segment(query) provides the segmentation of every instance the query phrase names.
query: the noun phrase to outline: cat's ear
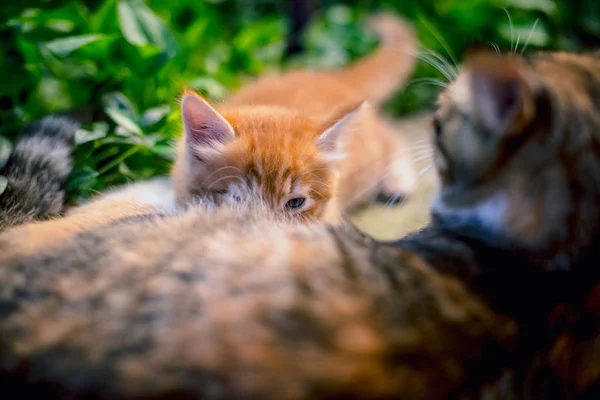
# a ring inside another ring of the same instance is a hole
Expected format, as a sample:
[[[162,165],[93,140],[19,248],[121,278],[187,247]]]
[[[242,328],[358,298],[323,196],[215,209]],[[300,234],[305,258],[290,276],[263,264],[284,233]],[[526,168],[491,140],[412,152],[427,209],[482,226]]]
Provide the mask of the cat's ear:
[[[350,110],[346,109],[342,114],[341,117],[335,118],[334,122],[330,122],[328,127],[324,128],[324,130],[315,141],[316,146],[321,150],[323,157],[326,161],[336,161],[345,158],[345,154],[341,153],[340,139],[345,133],[349,131],[349,125],[368,107],[368,103],[366,101],[361,103],[357,106],[353,106]]]
[[[233,128],[225,118],[221,115],[205,100],[197,94],[190,92],[186,92],[182,99],[181,106],[182,120],[184,125],[186,145],[192,152],[196,153],[209,152],[212,150],[216,150],[235,138],[235,132]]]
[[[514,58],[478,49],[471,49],[466,58],[472,107],[476,118],[491,132],[497,135],[508,136],[519,133],[534,117],[535,109],[535,103],[532,90],[520,66]]]

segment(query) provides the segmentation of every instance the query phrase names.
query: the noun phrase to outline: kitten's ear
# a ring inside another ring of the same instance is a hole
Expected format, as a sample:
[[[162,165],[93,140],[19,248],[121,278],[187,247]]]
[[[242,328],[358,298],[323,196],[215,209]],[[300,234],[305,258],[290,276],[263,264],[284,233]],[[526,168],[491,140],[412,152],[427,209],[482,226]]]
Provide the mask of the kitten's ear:
[[[315,141],[316,146],[322,151],[326,160],[333,161],[345,158],[345,154],[340,153],[340,139],[343,134],[348,131],[348,126],[352,122],[368,107],[368,103],[365,101],[356,106],[352,107],[349,111],[346,109],[341,118],[336,118],[335,122],[331,123]]]
[[[477,119],[482,122],[487,129],[497,135],[508,136],[519,132],[533,119],[535,104],[532,90],[516,61],[508,57],[476,48],[467,53],[466,62],[468,72],[472,106]]]
[[[192,152],[197,152],[203,149],[210,150],[222,146],[235,138],[235,134],[234,130],[224,117],[219,114],[209,103],[197,94],[186,92],[182,100],[181,105],[182,119],[185,131],[186,145]]]

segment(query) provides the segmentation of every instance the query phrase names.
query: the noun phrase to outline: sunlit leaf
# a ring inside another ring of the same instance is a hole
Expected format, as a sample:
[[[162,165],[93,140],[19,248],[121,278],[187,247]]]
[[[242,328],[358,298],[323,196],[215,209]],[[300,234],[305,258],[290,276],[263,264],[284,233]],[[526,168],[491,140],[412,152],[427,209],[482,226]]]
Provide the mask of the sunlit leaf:
[[[129,178],[134,179],[138,178],[137,174],[132,171],[126,164],[125,162],[121,162],[118,167],[118,170],[120,174]]]
[[[220,83],[214,79],[210,77],[200,77],[191,81],[188,85],[192,88],[206,95],[210,98],[214,100],[220,100],[228,94],[228,90]]]
[[[125,129],[125,131],[137,134],[142,136],[143,133],[139,125],[130,118],[125,114],[118,110],[110,108],[105,110],[107,114],[116,124]]]
[[[167,27],[165,23],[156,16],[142,1],[130,0],[121,0],[118,4],[118,13],[121,30],[126,40],[135,45],[142,45],[153,44],[168,53],[171,57],[177,54],[178,50],[178,45],[174,37]]]
[[[79,145],[102,138],[106,136],[108,132],[108,124],[101,122],[93,123],[92,130],[80,129],[76,132],[75,137],[75,144]]]
[[[526,44],[541,47],[547,45],[550,39],[549,35],[544,25],[539,22],[536,26],[532,21],[531,25],[521,25],[512,27],[512,37],[510,24],[506,23],[500,26],[500,34],[509,42],[514,41],[513,45],[516,47],[518,43],[519,48],[513,51],[520,52]],[[519,41],[517,44],[517,38]]]
[[[150,127],[156,124],[164,119],[169,113],[172,108],[167,105],[158,107],[146,110],[142,115],[140,119],[140,125],[143,127]]]
[[[123,128],[126,132],[140,135],[143,133],[138,123],[138,116],[133,106],[127,97],[117,91],[103,96],[103,103],[106,114],[119,126]]]
[[[101,40],[105,38],[105,36],[100,34],[94,34],[92,35],[84,35],[67,37],[67,38],[56,39],[45,43],[45,46],[56,55],[60,57],[66,57],[74,51],[86,45],[96,41]]]
[[[556,11],[556,6],[555,1],[551,0],[506,0],[506,5],[513,6],[523,10],[538,10],[550,15],[554,14]]]

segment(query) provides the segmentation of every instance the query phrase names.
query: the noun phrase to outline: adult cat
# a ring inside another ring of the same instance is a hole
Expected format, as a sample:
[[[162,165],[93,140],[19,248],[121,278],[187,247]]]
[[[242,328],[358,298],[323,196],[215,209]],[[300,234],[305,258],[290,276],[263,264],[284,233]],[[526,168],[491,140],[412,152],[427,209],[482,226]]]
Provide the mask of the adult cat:
[[[453,86],[442,96],[435,126],[436,163],[443,181],[432,227],[394,244],[376,242],[347,227],[334,229],[320,223],[299,224],[278,218],[260,206],[243,204],[208,210],[198,207],[179,215],[163,216],[147,212],[84,232],[62,236],[64,243],[35,240],[59,221],[24,226],[0,236],[0,310],[0,367],[4,384],[21,392],[59,398],[267,398],[290,399],[331,398],[396,398],[417,399],[472,398],[597,398],[599,391],[598,350],[600,311],[597,256],[588,250],[597,244],[600,232],[595,204],[600,200],[600,160],[595,153],[600,130],[598,94],[600,75],[597,56],[558,54],[523,57],[474,54]],[[61,228],[81,220],[84,210],[60,220]]]

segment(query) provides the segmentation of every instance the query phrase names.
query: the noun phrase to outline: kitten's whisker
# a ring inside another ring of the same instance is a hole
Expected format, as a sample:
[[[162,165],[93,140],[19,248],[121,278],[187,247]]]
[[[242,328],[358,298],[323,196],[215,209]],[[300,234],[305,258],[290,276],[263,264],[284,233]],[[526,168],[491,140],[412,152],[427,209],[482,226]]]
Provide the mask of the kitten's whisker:
[[[526,40],[520,53],[520,55],[522,55],[528,45],[532,35],[537,25],[540,20],[540,18],[537,18],[534,23],[528,35],[527,40]]]
[[[312,189],[311,191],[317,194],[322,197],[325,197],[321,192],[315,189]]]
[[[423,175],[432,169],[433,165],[431,164],[430,164],[421,169],[415,176],[415,181],[422,177]]]
[[[241,174],[243,174],[241,170],[239,168],[232,166],[224,166],[211,173],[210,175],[203,180],[203,183],[210,179],[213,176],[219,172],[229,169],[233,169],[233,170],[238,172]]]
[[[296,176],[295,179],[299,179],[304,176],[311,173],[317,172],[318,171],[327,170],[330,168],[324,167],[320,168],[318,168],[312,169],[308,171],[306,171]]]
[[[422,145],[424,146],[415,147],[411,147],[404,149],[397,154],[400,156],[413,155],[417,153],[433,152],[431,145]]]
[[[513,54],[516,54],[520,40],[520,33],[519,35],[518,33],[517,38],[515,45],[515,48]]]
[[[366,186],[352,197],[348,202],[348,203],[352,203],[366,193],[372,190],[376,187],[381,184],[384,179],[394,171],[390,169],[372,182],[372,183]],[[388,164],[391,165],[392,163]]]
[[[389,209],[393,206],[399,206],[403,204],[406,200],[406,196],[405,198],[404,196],[400,202],[396,204],[396,203],[403,195],[402,193],[398,192],[397,192],[384,203],[384,208]]]
[[[392,206],[399,206],[405,203],[407,199],[403,198],[398,204],[395,204],[402,195],[402,193],[398,193],[393,196],[385,203],[384,207],[388,209]],[[431,169],[432,165],[428,165],[420,170],[415,176],[415,186],[421,183],[422,181],[422,176]]]
[[[428,154],[424,155],[421,156],[417,157],[415,157],[414,159],[410,160],[414,163],[421,161],[428,160],[432,158],[432,155]]]
[[[233,175],[229,175],[220,178],[213,182],[208,186],[207,190],[209,190],[216,184],[226,179],[234,178],[238,180],[243,184],[245,184],[245,182],[241,177]]]
[[[311,180],[309,181],[305,181],[304,183],[308,184],[312,183],[321,185],[328,189],[331,189],[329,185],[323,182],[315,180]]]

